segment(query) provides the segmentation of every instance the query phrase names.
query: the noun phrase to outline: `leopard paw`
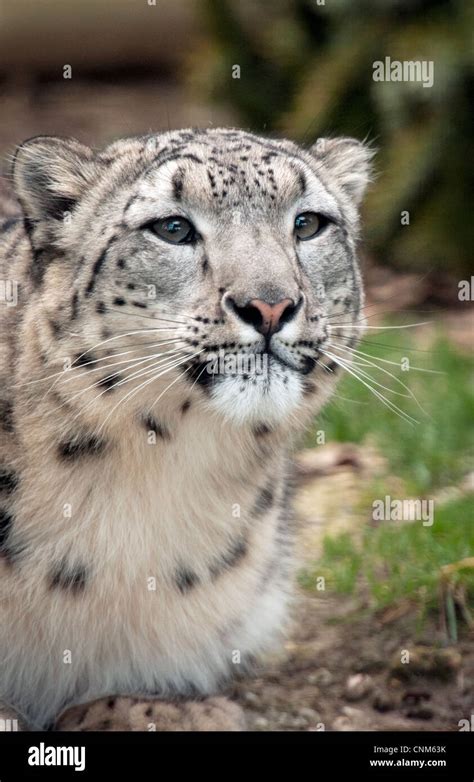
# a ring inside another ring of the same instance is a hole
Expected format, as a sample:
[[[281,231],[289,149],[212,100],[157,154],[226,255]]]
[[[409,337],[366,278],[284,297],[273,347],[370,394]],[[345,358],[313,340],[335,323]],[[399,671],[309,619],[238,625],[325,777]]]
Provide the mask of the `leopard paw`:
[[[239,731],[245,729],[243,712],[238,705],[223,697],[212,697],[201,700],[189,701],[168,701],[120,696],[112,696],[70,708],[62,713],[56,723],[54,730],[59,731],[197,731]]]
[[[15,709],[2,701],[0,701],[0,732],[8,732],[27,731],[28,727],[26,722],[18,713]]]

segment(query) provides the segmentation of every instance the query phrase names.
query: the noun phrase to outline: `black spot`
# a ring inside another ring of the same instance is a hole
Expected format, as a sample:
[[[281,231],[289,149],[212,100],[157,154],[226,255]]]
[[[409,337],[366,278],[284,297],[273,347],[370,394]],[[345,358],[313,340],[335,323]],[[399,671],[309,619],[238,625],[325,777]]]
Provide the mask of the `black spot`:
[[[126,300],[124,298],[120,297],[115,297],[113,301],[114,304],[118,306],[122,306],[126,304]]]
[[[115,385],[121,381],[123,377],[118,373],[114,373],[116,374],[109,375],[102,378],[98,381],[98,386],[102,387],[106,389],[106,391],[110,391],[114,389]]]
[[[339,369],[339,365],[334,361],[332,361],[325,365],[326,370],[333,373]]]
[[[260,492],[257,497],[254,506],[252,510],[252,515],[261,515],[268,511],[272,507],[274,499],[274,494],[273,483],[269,482]]]
[[[211,565],[209,569],[212,578],[215,579],[221,575],[224,572],[236,566],[246,555],[248,550],[248,546],[246,541],[242,536],[232,544],[229,550]]]
[[[105,313],[106,310],[106,306],[103,301],[98,301],[96,305],[96,309],[97,313],[101,314]]]
[[[175,579],[175,583],[180,592],[183,594],[187,593],[199,583],[199,578],[194,572],[189,570],[185,568],[181,568],[176,572]]]
[[[191,401],[189,400],[187,400],[182,404],[181,411],[184,414],[188,411],[191,406]]]
[[[8,470],[0,468],[0,491],[4,491],[9,493],[14,491],[18,484],[18,478],[15,472]]]
[[[136,307],[138,308],[147,309],[147,305],[145,303],[137,301],[132,301],[131,304]]]
[[[156,434],[163,439],[169,440],[171,437],[169,430],[162,424],[157,421],[156,419],[151,416],[147,416],[144,422],[145,427],[148,431],[152,431]]]
[[[71,320],[77,319],[78,311],[79,294],[78,294],[77,290],[73,295],[71,302]]]
[[[48,320],[49,324],[52,334],[53,337],[57,339],[61,336],[62,330],[62,326],[57,321],[50,319]]]
[[[17,217],[11,217],[2,222],[1,231],[5,232],[9,231],[12,227],[18,224],[21,218]]]
[[[107,707],[111,709],[113,709],[115,705],[116,701],[116,698],[112,697],[113,698],[109,698],[107,702]]]
[[[83,591],[86,585],[88,572],[85,566],[81,565],[69,566],[65,559],[60,564],[56,566],[50,575],[50,588],[59,588],[72,593],[78,593]]]
[[[4,557],[10,564],[22,549],[12,546],[10,539],[14,521],[13,515],[4,509],[0,508],[0,556]]]
[[[124,259],[120,258],[117,261],[117,267],[124,269],[126,268],[126,263]]]
[[[96,278],[99,274],[105,260],[107,251],[106,247],[95,262],[93,266],[91,279],[90,278],[85,291],[85,296],[88,297],[91,295],[94,289],[96,281]]]
[[[89,352],[85,353],[77,354],[74,360],[73,365],[74,367],[81,366],[91,368],[92,362],[96,361],[94,354]]]
[[[271,433],[273,431],[267,425],[263,424],[259,424],[253,428],[253,434],[257,437],[261,437]]]
[[[182,172],[177,172],[174,176],[172,180],[173,192],[173,196],[175,200],[180,201],[182,197],[183,187],[183,177]]]
[[[107,253],[112,244],[117,241],[117,236],[112,236],[109,240],[106,246],[100,255],[95,262],[92,269],[92,273],[86,288],[85,293],[86,297],[89,297],[92,293],[94,289],[97,278],[101,271],[103,265],[106,259]]]
[[[215,381],[215,375],[211,372],[208,371],[208,362],[202,362],[196,361],[191,364],[186,366],[186,372],[193,384],[197,384],[204,390],[209,391]]]
[[[58,456],[65,461],[74,461],[81,458],[97,456],[103,453],[107,446],[106,442],[95,435],[84,434],[77,435],[70,440],[65,441],[59,444],[58,449]]]
[[[298,180],[301,190],[301,194],[304,194],[306,190],[307,182],[306,184],[306,179],[302,171],[298,171]]]
[[[208,272],[209,268],[209,261],[207,255],[205,255],[202,261],[202,268],[203,274],[206,274]]]
[[[13,411],[13,407],[12,403],[8,400],[0,400],[0,424],[3,430],[10,433],[14,431]]]

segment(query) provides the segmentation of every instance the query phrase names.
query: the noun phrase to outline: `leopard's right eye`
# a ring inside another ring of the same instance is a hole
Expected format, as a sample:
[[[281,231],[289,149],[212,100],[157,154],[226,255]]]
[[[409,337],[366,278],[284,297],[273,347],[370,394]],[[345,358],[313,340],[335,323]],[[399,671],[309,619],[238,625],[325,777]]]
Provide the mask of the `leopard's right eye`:
[[[191,222],[182,216],[171,216],[148,223],[145,227],[166,242],[173,244],[186,244],[191,243],[196,240],[197,234],[196,230]]]

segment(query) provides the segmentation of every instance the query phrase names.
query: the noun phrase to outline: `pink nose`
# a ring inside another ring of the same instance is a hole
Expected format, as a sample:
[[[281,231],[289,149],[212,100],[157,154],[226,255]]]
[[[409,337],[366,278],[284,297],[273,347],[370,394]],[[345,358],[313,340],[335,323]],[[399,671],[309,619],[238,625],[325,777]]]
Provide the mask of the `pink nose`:
[[[259,299],[254,299],[249,302],[248,307],[257,310],[254,325],[257,331],[265,335],[270,335],[274,333],[278,330],[282,317],[289,309],[294,310],[294,303],[290,298],[286,298],[275,304],[271,304]]]

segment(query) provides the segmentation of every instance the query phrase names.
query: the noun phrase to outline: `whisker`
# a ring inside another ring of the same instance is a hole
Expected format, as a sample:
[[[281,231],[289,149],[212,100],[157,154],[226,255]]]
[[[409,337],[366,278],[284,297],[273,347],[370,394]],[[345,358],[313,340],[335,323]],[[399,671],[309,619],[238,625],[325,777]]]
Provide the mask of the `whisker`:
[[[406,390],[408,391],[408,395],[397,392],[393,389],[390,389],[382,385],[383,388],[394,394],[407,397],[410,396],[415,402],[423,414],[430,418],[428,413],[424,409],[414,393],[410,388],[392,373],[382,367],[379,366],[373,362],[366,359],[362,360],[366,363],[362,364],[355,362],[357,366],[371,366],[387,375],[391,378]],[[375,384],[380,385],[369,375],[361,370],[359,370],[362,374],[364,376]],[[343,347],[333,346],[337,349],[347,351],[351,356],[351,350]]]
[[[129,397],[137,393],[145,386],[161,377],[163,373],[169,371],[182,363],[189,361],[204,351],[205,349],[199,351],[176,362],[166,369],[161,371],[159,374],[146,381],[136,389],[132,389],[128,394],[113,407],[102,424],[98,431],[101,432],[107,421],[120,404],[125,403]]]
[[[354,370],[340,357],[323,350],[321,350],[321,353],[337,363],[350,374],[354,376],[360,382],[386,406],[398,415],[408,423],[417,424],[420,422],[402,410],[390,400],[388,400],[379,392],[369,384]]]
[[[167,351],[157,354],[152,354],[145,358],[133,361],[133,365],[129,367],[128,366],[126,371],[136,369],[134,368],[149,361],[155,361],[156,359],[169,360],[170,358],[170,354],[178,354],[181,350],[171,349]],[[111,379],[117,376],[117,372],[115,371],[107,375],[68,398],[69,403],[82,394],[92,389],[102,385],[104,381]],[[143,367],[135,373],[129,375],[103,391],[99,396],[110,391],[113,388],[132,379],[136,374],[144,369]]]
[[[138,317],[155,321],[166,322],[172,323],[176,325],[186,326],[189,325],[186,321],[181,321],[168,318],[164,318],[160,316],[156,315],[150,316],[151,315],[146,315],[138,311],[134,312],[130,312],[121,308],[120,309],[113,307],[106,307],[106,312],[112,312],[116,314],[133,317]]]
[[[346,325],[351,326],[352,329],[360,329],[364,331],[367,329],[376,330],[398,330],[418,327],[432,324],[429,320],[428,322],[423,322],[411,324],[406,324],[394,326],[355,326],[350,322],[336,324],[342,326]]]
[[[331,343],[333,347],[337,347],[344,348],[353,353],[358,355],[367,357],[384,363],[389,364],[400,367],[400,363],[369,354],[365,352],[348,346],[335,343]],[[446,374],[445,372],[437,370],[428,369],[410,365],[410,372],[411,370],[433,374]]]
[[[125,378],[123,378],[97,395],[84,406],[80,410],[76,415],[73,420],[75,420],[80,416],[92,405],[96,403],[99,398],[117,386],[124,385],[132,381],[137,380],[149,373],[156,372],[157,368],[163,368],[169,365],[165,363],[169,360],[171,367],[176,360],[176,357],[167,356],[157,361],[150,367],[142,367],[138,370]],[[97,383],[87,389],[96,387],[99,383]],[[72,401],[69,398],[67,402]],[[134,370],[134,367],[129,368]]]
[[[132,350],[105,356],[80,365],[71,367],[69,370],[64,370],[64,373],[69,374],[74,370],[73,376],[63,382],[66,383],[84,376],[93,372],[102,371],[109,367],[140,360],[149,357],[159,356],[162,353],[147,354],[147,356],[140,356],[107,364],[102,363],[116,357],[129,354],[138,350],[139,346],[134,350]],[[149,343],[153,346],[162,346],[180,342],[185,344],[182,339],[176,338],[171,340],[166,340],[156,343]],[[99,364],[101,362],[101,366],[90,369],[81,374],[75,374],[76,372],[84,367],[89,367],[93,364]]]

